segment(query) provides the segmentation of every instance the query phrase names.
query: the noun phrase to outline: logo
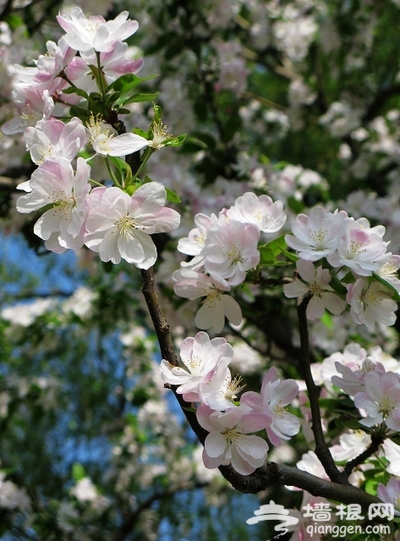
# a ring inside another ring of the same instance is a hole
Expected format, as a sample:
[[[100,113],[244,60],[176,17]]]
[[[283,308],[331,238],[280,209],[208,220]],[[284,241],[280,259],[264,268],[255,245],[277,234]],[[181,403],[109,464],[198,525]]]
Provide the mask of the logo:
[[[291,516],[289,510],[271,500],[269,504],[261,505],[259,509],[253,512],[255,516],[246,520],[246,524],[255,524],[261,521],[280,521],[281,523],[275,526],[274,530],[282,535],[290,530],[286,527],[296,525],[299,521],[299,517]]]
[[[310,538],[319,539],[323,536],[329,535],[333,537],[342,539],[355,534],[367,534],[390,535],[391,528],[389,524],[369,524],[363,527],[359,524],[345,524],[344,521],[361,521],[365,518],[362,514],[361,504],[338,505],[333,509],[330,503],[324,500],[314,499],[313,503],[302,506],[303,514],[296,510],[288,510],[271,500],[269,504],[262,505],[254,512],[255,516],[246,520],[247,524],[252,525],[262,521],[280,521],[273,529],[279,533],[277,537],[298,529],[305,535],[306,532]],[[380,502],[370,504],[368,510],[368,519],[373,520],[374,518],[385,519],[389,521],[393,520],[395,513],[393,504]],[[338,519],[341,523],[337,524]]]

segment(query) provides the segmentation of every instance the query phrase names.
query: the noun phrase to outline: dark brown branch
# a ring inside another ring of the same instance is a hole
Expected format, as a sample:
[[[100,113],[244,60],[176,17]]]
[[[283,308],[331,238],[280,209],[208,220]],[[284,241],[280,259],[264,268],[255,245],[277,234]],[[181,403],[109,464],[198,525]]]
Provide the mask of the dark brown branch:
[[[306,383],[309,399],[312,418],[312,428],[315,440],[315,452],[322,464],[327,474],[332,481],[343,484],[348,484],[347,477],[340,472],[337,467],[326,443],[322,427],[321,411],[319,407],[319,391],[314,381],[311,370],[310,361],[310,351],[308,327],[306,312],[307,307],[310,300],[310,296],[305,296],[297,308],[301,348],[301,354],[300,369]]]
[[[255,471],[252,475],[244,476],[239,474],[229,466],[222,466],[219,468],[224,477],[230,482],[235,489],[243,493],[256,493],[272,486],[295,486],[309,492],[315,496],[320,496],[347,504],[354,503],[358,503],[364,508],[368,507],[371,503],[380,502],[378,498],[371,495],[358,488],[351,485],[344,485],[320,478],[291,466],[268,462],[262,467]]]
[[[155,284],[154,271],[152,267],[150,269],[141,271],[143,284],[142,291],[143,295],[144,295],[157,336],[161,351],[162,358],[166,360],[172,365],[177,366],[178,362],[177,356],[176,356],[172,339],[170,327],[165,318],[161,308]]]
[[[371,434],[371,443],[367,449],[359,455],[347,463],[345,467],[344,472],[349,477],[354,468],[363,463],[374,454],[378,452],[380,445],[385,441],[385,436],[381,434]]]

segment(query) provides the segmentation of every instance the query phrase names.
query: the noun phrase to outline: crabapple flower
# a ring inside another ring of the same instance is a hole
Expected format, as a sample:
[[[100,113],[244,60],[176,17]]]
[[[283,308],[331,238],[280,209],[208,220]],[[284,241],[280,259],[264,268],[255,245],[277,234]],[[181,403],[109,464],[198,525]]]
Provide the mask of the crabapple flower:
[[[366,218],[361,218],[357,221],[352,218],[347,218],[346,223],[346,228],[335,252],[328,255],[328,262],[334,267],[348,266],[354,273],[360,276],[369,276],[380,267],[379,259],[385,254],[388,243],[383,241],[382,238],[385,232],[385,227],[380,225],[371,228],[369,222]]]
[[[121,157],[135,152],[140,150],[149,144],[149,141],[139,135],[132,133],[125,133],[117,136],[115,130],[108,124],[102,121],[101,116],[94,117],[92,114],[87,124],[87,128],[89,135],[89,140],[97,154]]]
[[[354,284],[347,284],[348,293],[347,291],[346,299],[351,308],[351,314],[354,321],[358,324],[365,324],[369,330],[374,331],[377,321],[389,327],[394,324],[396,320],[395,310],[397,309],[397,304],[391,297],[391,291],[376,281],[371,282],[367,279],[363,278],[358,278]]]
[[[2,130],[5,135],[12,135],[23,132],[28,126],[35,126],[37,122],[47,119],[51,114],[54,108],[54,102],[48,91],[33,86],[20,89],[18,96],[14,96],[15,101],[21,104],[21,115],[10,120],[3,125]]]
[[[242,320],[242,314],[240,306],[234,298],[226,294],[231,288],[229,285],[222,283],[206,275],[190,269],[183,268],[173,273],[173,279],[177,282],[173,285],[175,294],[181,297],[194,300],[200,297],[205,297],[200,308],[195,317],[195,325],[201,329],[207,329],[212,328],[217,333],[221,332],[225,323],[225,318],[229,320],[233,325],[239,325]]]
[[[323,269],[322,266],[315,269],[314,264],[310,261],[299,259],[296,264],[297,270],[300,276],[307,284],[297,279],[291,283],[284,285],[284,292],[286,296],[290,298],[297,297],[302,297],[308,294],[311,298],[306,309],[306,315],[309,320],[313,321],[317,321],[323,316],[325,309],[336,315],[341,314],[346,306],[346,302],[336,295],[329,284],[331,277],[328,269]]]
[[[197,227],[194,228],[189,232],[188,237],[181,238],[178,242],[177,250],[182,253],[194,256],[199,256],[204,248],[207,232],[217,219],[215,215],[209,216],[199,213],[194,216],[194,221]]]
[[[381,483],[380,482],[377,488],[377,494],[380,499],[384,502],[393,504],[394,508],[398,511],[400,511],[400,479],[392,477],[389,481],[386,486]],[[397,515],[400,513],[396,513]]]
[[[30,153],[32,161],[38,165],[51,158],[63,158],[70,162],[73,160],[86,141],[86,131],[80,119],[74,117],[66,124],[59,120],[52,118],[39,123],[34,127],[28,127],[23,134],[27,149]]]
[[[203,452],[203,461],[205,466],[210,469],[229,464],[239,473],[243,475],[249,475],[265,463],[269,447],[266,441],[258,436],[248,434],[262,429],[265,422],[264,417],[251,412],[250,408],[243,405],[231,408],[223,413],[213,410],[205,404],[201,404],[197,409],[196,413],[199,424],[209,432],[205,440]]]
[[[389,465],[387,467],[387,472],[393,475],[400,477],[400,446],[398,445],[388,438],[384,442],[382,446],[383,447],[383,451],[385,458],[389,461]]]
[[[53,95],[64,87],[68,86],[68,82],[61,77],[62,72],[69,74],[69,68],[76,54],[76,50],[69,47],[63,35],[57,43],[51,41],[47,41],[46,46],[47,49],[46,54],[39,56],[36,62],[37,72],[34,78],[34,83],[44,85],[45,84],[51,95]]]
[[[229,219],[236,220],[245,223],[251,223],[257,225],[260,231],[267,233],[275,233],[281,229],[286,220],[286,215],[283,211],[283,203],[280,201],[273,202],[270,196],[262,195],[258,197],[253,192],[248,192],[237,198],[234,205],[226,212]]]
[[[45,245],[48,249],[57,253],[63,253],[67,248],[76,250],[82,247],[83,243],[82,231],[87,211],[86,203],[89,191],[90,167],[83,158],[78,158],[75,174],[70,163],[65,160],[52,158],[44,162],[32,175],[30,181],[23,183],[23,187],[31,192],[17,199],[17,210],[22,213],[29,213],[51,205],[50,209],[45,211],[34,226],[34,233],[45,241]]]
[[[347,365],[337,362],[335,364],[337,372],[342,375],[342,379],[336,375],[331,376],[332,383],[349,395],[353,396],[360,392],[364,392],[365,388],[364,380],[366,375],[371,372],[384,373],[386,372],[384,366],[380,363],[373,362],[370,358],[366,358],[362,363],[361,368],[356,368],[352,369]]]
[[[210,339],[207,333],[200,331],[194,337],[189,337],[183,340],[180,347],[180,357],[184,365],[184,368],[172,365],[167,361],[163,359],[160,366],[161,374],[163,381],[172,385],[178,385],[177,393],[182,394],[185,401],[190,402],[196,402],[200,401],[197,389],[199,385],[204,382],[211,373],[222,363],[226,366],[232,359],[234,354],[232,346],[223,338],[219,337]]]
[[[400,294],[400,281],[398,277],[398,271],[400,268],[400,255],[390,254],[392,253],[386,253],[379,261],[380,265],[379,269],[375,271],[375,273],[397,290]]]
[[[203,382],[199,384],[198,391],[201,402],[207,405],[214,410],[223,411],[234,406],[234,401],[237,397],[237,395],[244,387],[244,385],[240,385],[242,379],[239,375],[232,379],[231,374],[226,362],[224,363],[220,363],[214,372]]]
[[[111,51],[99,53],[99,61],[97,58],[96,52],[92,50],[81,52],[79,56],[74,57],[68,67],[68,78],[79,88],[89,93],[99,91],[98,84],[89,66],[100,64],[102,73],[107,83],[111,84],[122,75],[130,73],[135,75],[142,67],[144,62],[143,59],[132,60],[125,57],[128,47],[127,43],[117,42]]]
[[[368,427],[385,422],[387,427],[400,432],[400,378],[399,374],[392,372],[379,373],[377,372],[370,372],[365,375],[364,380],[365,391],[355,394],[354,398],[354,402],[357,408],[365,410],[367,417],[362,419],[360,423]]]
[[[295,381],[290,379],[282,381],[276,379],[277,375],[277,370],[273,367],[264,375],[260,394],[250,391],[243,393],[240,403],[250,407],[254,413],[257,413],[264,417],[264,427],[272,444],[276,446],[281,445],[281,439],[287,440],[294,435],[298,433],[300,426],[300,421],[296,416],[287,411],[286,406],[290,404],[296,396],[299,390],[298,385]]]
[[[292,231],[294,235],[286,235],[285,240],[288,246],[298,251],[300,258],[310,261],[316,261],[334,252],[337,248],[338,244],[342,237],[346,228],[346,221],[347,213],[343,211],[333,213],[327,212],[320,207],[316,207],[311,211],[309,216],[303,214],[299,214],[292,224]]]
[[[112,50],[117,42],[123,41],[137,31],[139,25],[137,21],[128,19],[129,11],[123,11],[113,20],[107,21],[101,16],[91,16],[87,18],[79,7],[75,7],[71,10],[70,15],[59,15],[55,18],[66,33],[65,39],[70,47],[81,52],[87,51],[92,48],[99,52],[108,52]]]
[[[147,269],[154,264],[157,258],[157,251],[150,235],[156,233],[169,232],[179,226],[180,216],[175,210],[164,207],[166,200],[166,191],[163,185],[152,181],[141,186],[130,196],[117,187],[104,188],[94,189],[89,196],[90,211],[86,223],[85,245],[99,254],[103,262],[111,261],[116,264],[120,262],[121,258],[141,269]],[[95,200],[91,201],[92,196]]]
[[[244,224],[235,220],[226,221],[225,218],[217,221],[208,231],[204,249],[205,263],[205,270],[214,278],[220,281],[225,281],[231,286],[236,286],[242,283],[245,279],[247,270],[256,267],[259,262],[260,256],[257,246],[260,235],[259,227],[254,224]]]

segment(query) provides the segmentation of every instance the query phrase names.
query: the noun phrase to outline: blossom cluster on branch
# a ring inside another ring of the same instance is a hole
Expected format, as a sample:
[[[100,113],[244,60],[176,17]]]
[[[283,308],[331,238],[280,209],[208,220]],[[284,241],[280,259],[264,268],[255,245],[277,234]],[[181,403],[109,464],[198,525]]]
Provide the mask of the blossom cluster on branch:
[[[200,331],[193,337],[185,336],[180,345],[181,366],[175,354],[171,330],[164,317],[155,286],[153,269],[159,254],[153,234],[180,234],[181,214],[166,204],[179,205],[183,193],[175,193],[162,178],[154,182],[145,171],[150,158],[165,147],[182,147],[186,137],[169,135],[161,117],[161,107],[153,103],[153,118],[147,130],[136,126],[127,132],[124,119],[133,104],[157,100],[158,92],[137,92],[137,87],[153,78],[136,76],[145,61],[129,59],[127,40],[139,29],[126,10],[109,22],[101,16],[86,17],[77,6],[67,15],[58,14],[57,21],[65,33],[57,42],[47,41],[47,52],[35,61],[35,67],[15,66],[13,97],[20,114],[3,125],[4,135],[21,135],[35,168],[29,179],[16,187],[26,193],[16,200],[16,209],[20,214],[40,213],[32,229],[48,250],[57,253],[84,248],[99,254],[100,261],[117,265],[124,261],[142,270],[143,290],[163,356],[160,367],[162,381],[174,391],[195,433],[205,432],[202,460],[207,469],[217,468],[237,485],[262,482],[265,472],[278,471],[276,479],[283,478],[269,445],[284,448],[299,434],[316,450],[305,453],[297,468],[310,474],[298,482],[298,488],[313,487],[313,507],[331,494],[329,484],[343,487],[343,501],[355,502],[358,494],[344,495],[350,483],[366,494],[399,507],[399,470],[382,453],[398,457],[400,424],[400,367],[390,367],[377,355],[363,355],[359,349],[349,363],[344,354],[332,367],[332,358],[315,365],[312,361],[307,321],[318,322],[329,313],[339,317],[347,310],[354,323],[372,332],[395,324],[397,303],[400,299],[400,255],[389,252],[383,224],[374,225],[365,217],[354,218],[344,210],[331,210],[314,204],[309,212],[294,213],[296,193],[286,198],[275,191],[273,199],[263,181],[257,186],[255,170],[248,169],[253,182],[214,213],[203,211],[194,214],[194,223],[177,242],[176,250],[186,258],[169,275],[175,296],[192,301],[202,299],[193,322]],[[289,310],[291,298],[297,298],[300,360],[298,368],[299,380],[283,377],[275,365],[264,370],[260,391],[246,389],[239,369],[234,368],[234,349],[223,336],[210,337],[205,331],[218,334],[228,327],[230,335],[239,334],[251,317],[250,310],[242,311],[244,296],[252,299],[273,294],[286,296],[284,307]],[[96,501],[100,507],[109,505],[108,499],[102,498],[82,471],[72,494],[82,501]],[[329,441],[327,424],[332,421],[330,408],[338,413],[341,427],[335,426],[337,445]],[[288,47],[288,55],[294,63],[302,60],[305,54],[300,43]],[[375,467],[384,482],[368,485],[367,468]],[[276,38],[283,37],[291,17],[287,14],[288,19],[275,27]],[[98,162],[106,168],[107,180],[94,179]],[[20,508],[30,508],[26,494],[9,485],[22,501]],[[283,484],[288,485],[297,477],[290,470]],[[315,28],[309,19],[306,33],[310,40]],[[188,143],[203,149],[202,136]],[[313,475],[326,480],[324,486],[313,484]],[[310,492],[305,490],[303,503],[310,501]],[[354,442],[361,432],[362,444],[357,447]],[[302,88],[309,101],[316,99]],[[385,470],[385,459],[392,469]]]

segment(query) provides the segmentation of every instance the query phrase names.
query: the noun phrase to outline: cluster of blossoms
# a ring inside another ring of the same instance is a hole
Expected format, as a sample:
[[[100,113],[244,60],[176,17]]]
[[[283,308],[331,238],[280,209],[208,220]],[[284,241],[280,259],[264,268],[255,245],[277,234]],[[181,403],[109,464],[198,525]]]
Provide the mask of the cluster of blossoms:
[[[181,344],[180,355],[184,367],[172,366],[167,360],[162,360],[160,368],[164,382],[177,387],[176,392],[182,395],[185,401],[198,404],[196,413],[199,424],[210,433],[206,437],[203,453],[203,460],[206,467],[211,468],[231,464],[234,469],[244,475],[249,475],[265,463],[269,447],[264,438],[251,434],[265,429],[271,444],[276,445],[298,433],[300,425],[299,419],[286,409],[298,393],[298,384],[293,380],[280,381],[277,377],[277,370],[273,367],[264,375],[260,394],[252,391],[245,392],[240,396],[240,401],[236,401],[239,392],[243,390],[240,376],[233,377],[228,366],[234,355],[232,346],[222,337],[210,339],[207,333],[200,331],[193,337],[186,338]]]
[[[312,210],[309,215],[299,214],[292,224],[293,235],[286,235],[285,239],[289,247],[298,252],[297,270],[302,281],[298,280],[284,286],[284,292],[287,297],[297,297],[310,296],[307,312],[308,319],[315,321],[321,318],[326,309],[338,316],[349,304],[352,317],[357,324],[365,324],[370,330],[374,330],[377,321],[390,327],[396,320],[395,312],[397,305],[392,297],[395,292],[400,292],[400,282],[397,276],[397,271],[400,267],[400,256],[386,251],[389,243],[382,240],[386,229],[380,225],[372,227],[366,218],[355,220],[344,211],[328,212],[318,206]],[[313,264],[317,261],[321,262],[317,267]]]
[[[370,427],[384,423],[387,428],[396,431],[400,431],[400,372],[387,371],[384,365],[380,362],[375,361],[370,357],[366,357],[361,366],[354,366],[350,367],[337,361],[335,364],[337,371],[342,377],[334,375],[331,378],[332,383],[341,389],[347,394],[353,398],[355,406],[364,413],[364,418],[360,421],[362,425]]]
[[[74,8],[69,16],[58,16],[57,20],[66,33],[57,43],[48,42],[46,55],[40,56],[33,68],[18,67],[13,97],[21,110],[20,116],[9,121],[2,127],[5,134],[23,133],[26,146],[38,167],[29,180],[17,186],[28,193],[17,200],[17,210],[22,213],[43,212],[34,227],[35,234],[45,241],[46,248],[57,253],[70,249],[77,250],[84,245],[98,253],[102,261],[120,262],[122,258],[142,269],[147,269],[155,263],[157,255],[155,246],[150,236],[155,233],[169,232],[179,226],[180,216],[176,211],[165,207],[166,191],[162,184],[154,182],[132,185],[128,191],[123,184],[107,187],[90,180],[91,168],[87,160],[76,156],[89,142],[94,153],[104,156],[124,156],[148,147],[158,148],[161,144],[160,135],[162,128],[153,130],[153,140],[133,133],[118,135],[114,129],[103,121],[100,115],[90,116],[85,126],[81,119],[74,117],[66,124],[54,116],[65,116],[67,108],[90,96],[90,92],[105,94],[106,88],[122,75],[136,73],[142,65],[142,60],[134,61],[126,59],[127,44],[121,41],[137,31],[138,22],[127,19],[128,12],[122,13],[112,21],[107,22],[100,16],[85,17],[80,8]],[[93,190],[92,183],[98,184]]]
[[[177,295],[192,300],[205,297],[195,319],[196,326],[201,329],[213,328],[216,333],[221,332],[226,318],[234,325],[240,324],[242,317],[240,306],[233,298],[226,294],[233,287],[241,284],[245,281],[247,271],[257,266],[260,260],[258,245],[262,234],[271,235],[279,231],[285,223],[286,218],[281,200],[274,202],[268,195],[257,196],[249,191],[236,199],[235,204],[228,209],[223,209],[218,216],[214,215],[197,214],[194,219],[196,227],[190,231],[188,236],[179,240],[178,247],[179,252],[195,257],[189,262],[183,262],[180,269],[174,273],[173,278],[175,282],[174,290]]]

